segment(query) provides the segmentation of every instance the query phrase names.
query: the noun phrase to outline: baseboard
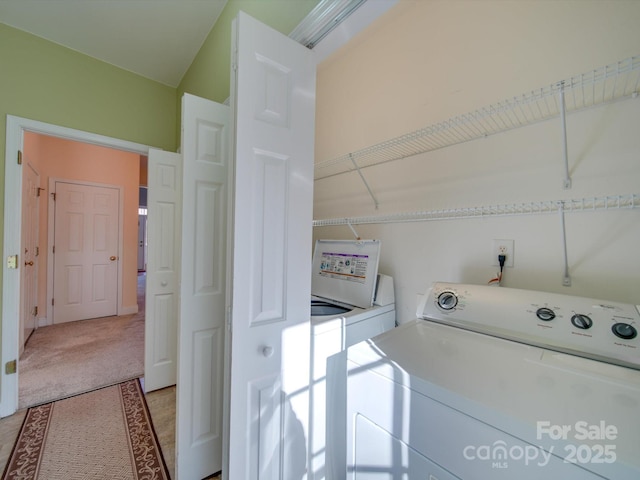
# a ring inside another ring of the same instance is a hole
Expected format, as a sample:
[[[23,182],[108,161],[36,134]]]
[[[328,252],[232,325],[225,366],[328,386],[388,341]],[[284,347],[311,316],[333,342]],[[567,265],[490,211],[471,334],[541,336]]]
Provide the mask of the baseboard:
[[[38,320],[38,328],[46,326],[50,326],[53,325],[53,322],[51,321],[46,317],[39,317]]]
[[[125,315],[134,314],[138,313],[138,305],[136,304],[137,305],[127,306],[122,306],[118,315],[122,316]]]

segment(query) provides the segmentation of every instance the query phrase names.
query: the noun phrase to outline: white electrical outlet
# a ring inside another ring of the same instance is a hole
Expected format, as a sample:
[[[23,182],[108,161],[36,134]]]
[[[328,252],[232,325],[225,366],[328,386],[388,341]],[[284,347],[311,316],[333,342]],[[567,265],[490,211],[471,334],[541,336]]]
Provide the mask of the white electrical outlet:
[[[506,255],[505,267],[514,267],[514,240],[500,239],[493,239],[493,247],[491,253],[492,256],[491,261],[491,265],[495,266],[499,266],[498,255]]]

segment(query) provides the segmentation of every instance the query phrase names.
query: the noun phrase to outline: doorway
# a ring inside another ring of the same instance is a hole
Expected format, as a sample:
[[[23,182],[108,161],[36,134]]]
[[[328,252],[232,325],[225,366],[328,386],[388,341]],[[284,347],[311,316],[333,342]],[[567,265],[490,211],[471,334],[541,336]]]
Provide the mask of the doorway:
[[[146,156],[149,150],[148,146],[58,126],[12,116],[7,116],[7,157],[5,177],[5,195],[19,200],[10,206],[5,203],[5,238],[4,247],[6,257],[16,256],[16,264],[18,264],[17,254],[20,250],[21,211],[22,167],[21,163],[8,161],[13,151],[18,159],[18,152],[24,151],[24,135],[29,132],[66,140],[70,140],[94,146],[105,147],[129,153],[139,160],[141,154]],[[19,360],[19,348],[20,270],[5,263],[4,268],[2,315],[2,365]],[[16,411],[18,400],[18,375],[5,373],[3,368],[0,392],[0,416],[10,415]],[[135,247],[132,262],[134,273],[134,287],[132,291],[133,301],[128,303],[123,294],[118,297],[118,314],[136,313],[137,309],[135,285],[137,282],[137,250]],[[135,218],[134,242],[137,237],[137,205],[133,214]],[[49,284],[44,291],[52,291]],[[137,204],[137,194],[134,201]]]
[[[130,264],[137,255],[136,235],[138,206],[136,197],[139,187],[140,155],[113,149],[31,132],[24,132],[23,158],[37,164],[42,174],[42,193],[39,198],[44,215],[38,241],[41,253],[35,260],[48,268],[41,268],[39,283],[43,288],[38,303],[42,313],[39,326],[44,327],[34,333],[18,363],[21,373],[19,383],[19,406],[24,407],[78,393],[142,375],[144,368],[144,318],[134,314],[140,309],[136,293],[137,269]],[[73,323],[63,328],[61,323]]]
[[[37,261],[43,265],[38,282],[43,290],[38,301],[42,329],[36,330],[18,361],[20,372],[18,394],[20,408],[75,394],[142,375],[144,370],[144,311],[136,315],[140,308],[137,293],[137,241],[135,233],[138,209],[136,197],[139,187],[140,155],[109,148],[31,132],[24,132],[23,157],[39,166],[43,179],[41,202],[43,217],[38,242],[41,252]],[[62,323],[71,323],[63,328]]]

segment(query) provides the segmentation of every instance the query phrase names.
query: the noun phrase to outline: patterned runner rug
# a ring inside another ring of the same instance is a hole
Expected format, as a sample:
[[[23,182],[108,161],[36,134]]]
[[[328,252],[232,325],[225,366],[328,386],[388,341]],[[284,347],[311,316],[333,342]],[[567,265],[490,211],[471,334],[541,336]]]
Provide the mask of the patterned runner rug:
[[[170,478],[159,447],[145,400],[138,380],[131,380],[123,383],[29,409],[2,478],[4,480],[71,480],[100,479],[145,480]]]

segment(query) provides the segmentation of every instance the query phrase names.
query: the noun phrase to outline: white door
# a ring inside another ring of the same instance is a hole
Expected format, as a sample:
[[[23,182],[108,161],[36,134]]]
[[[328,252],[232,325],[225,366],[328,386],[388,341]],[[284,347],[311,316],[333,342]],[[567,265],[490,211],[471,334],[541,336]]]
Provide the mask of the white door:
[[[176,437],[176,469],[178,480],[201,479],[222,469],[222,395],[223,391],[226,275],[227,193],[229,158],[228,150],[229,134],[229,107],[187,94],[182,98],[182,139],[183,171],[180,310],[179,314]]]
[[[119,189],[115,187],[88,185],[58,181],[55,184],[54,285],[53,323],[57,323],[116,315],[117,311],[117,277],[119,222]]]
[[[308,435],[309,338],[315,86],[315,62],[311,51],[241,12],[234,23],[234,45],[237,67],[231,95],[235,129],[234,157],[235,161],[231,319],[232,326],[229,415],[229,464],[223,471],[227,479],[305,479],[308,467],[306,439]]]
[[[25,343],[35,328],[37,320],[37,290],[38,268],[38,241],[40,176],[30,163],[26,163],[23,171],[22,204],[22,257],[20,261],[22,262],[23,272],[21,279],[20,341],[19,345],[20,355],[23,351]]]
[[[143,215],[139,214],[138,217],[138,256],[137,254],[138,271],[145,271],[147,262],[147,247],[146,243],[147,228],[147,215]]]
[[[149,238],[146,280],[145,311],[145,391],[147,392],[176,384],[177,358],[177,331],[179,308],[180,262],[180,226],[182,183],[182,155],[150,148],[148,160],[148,203],[146,220]]]

